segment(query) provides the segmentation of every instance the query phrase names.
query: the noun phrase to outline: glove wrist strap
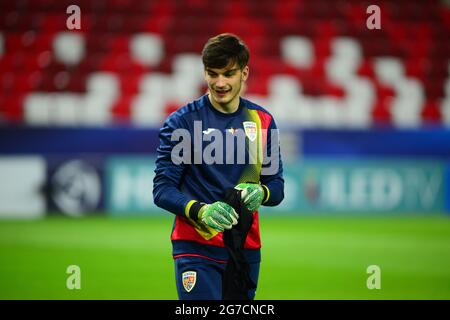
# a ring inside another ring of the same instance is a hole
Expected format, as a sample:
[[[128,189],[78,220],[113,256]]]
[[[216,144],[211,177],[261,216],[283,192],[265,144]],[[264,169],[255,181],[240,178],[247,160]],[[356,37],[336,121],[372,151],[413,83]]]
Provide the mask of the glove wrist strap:
[[[200,210],[205,204],[198,201],[195,201],[190,207],[187,213],[188,218],[193,219],[191,220],[197,221],[199,218],[199,214]]]
[[[261,185],[261,186],[263,190],[263,199],[262,204],[266,203],[269,200],[270,194],[268,187],[264,185]]]

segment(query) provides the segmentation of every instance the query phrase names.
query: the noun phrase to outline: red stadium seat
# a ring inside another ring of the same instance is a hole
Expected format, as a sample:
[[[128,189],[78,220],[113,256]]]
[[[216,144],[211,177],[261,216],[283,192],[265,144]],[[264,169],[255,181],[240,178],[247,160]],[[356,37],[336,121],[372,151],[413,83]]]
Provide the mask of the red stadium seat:
[[[116,123],[128,123],[130,116],[130,112],[131,102],[134,96],[130,95],[121,95],[123,96],[119,97],[115,104],[113,105],[112,109],[113,121]]]
[[[3,96],[1,101],[0,110],[0,118],[2,117],[10,122],[19,123],[23,120],[23,104],[24,96],[16,94],[8,94]]]
[[[372,116],[375,123],[382,125],[387,125],[391,124],[391,120],[390,103],[391,99],[381,99],[377,101],[377,102],[374,106],[372,112]]]
[[[437,102],[432,100],[428,100],[430,101],[427,101],[422,111],[422,117],[424,122],[428,124],[437,124],[441,122],[441,114],[439,106]]]
[[[121,83],[121,90],[122,94],[127,95],[134,95],[138,93],[139,91],[139,84],[142,77],[142,73],[138,72],[140,73],[129,73],[121,75],[120,79]]]

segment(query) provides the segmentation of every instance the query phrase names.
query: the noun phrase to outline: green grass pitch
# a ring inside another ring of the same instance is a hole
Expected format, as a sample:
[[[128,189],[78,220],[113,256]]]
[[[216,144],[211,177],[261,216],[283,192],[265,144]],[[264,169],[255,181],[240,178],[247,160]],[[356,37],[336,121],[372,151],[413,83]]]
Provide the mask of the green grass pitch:
[[[450,299],[450,217],[445,215],[379,216],[315,216],[277,217],[261,214],[261,231],[263,244],[260,276],[256,299]],[[0,299],[177,299],[174,281],[174,272],[169,236],[172,224],[172,216],[168,215],[149,218],[127,218],[93,217],[79,219],[53,218],[31,221],[0,221]],[[69,265],[78,265],[81,270],[81,290],[69,290],[66,286],[67,275],[66,270]],[[369,275],[366,270],[369,265],[378,265],[381,270],[381,288],[369,290],[365,284]]]

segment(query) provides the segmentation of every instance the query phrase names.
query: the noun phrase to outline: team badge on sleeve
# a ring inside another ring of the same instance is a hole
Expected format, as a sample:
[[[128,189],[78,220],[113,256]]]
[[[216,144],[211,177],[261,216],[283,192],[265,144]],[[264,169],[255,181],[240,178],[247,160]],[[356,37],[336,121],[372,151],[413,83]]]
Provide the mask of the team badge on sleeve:
[[[253,142],[256,139],[257,135],[257,127],[255,122],[251,121],[245,121],[244,123],[243,121],[244,130],[246,135],[249,139],[249,140]]]
[[[196,277],[197,273],[194,271],[187,271],[182,273],[182,280],[183,286],[187,292],[190,292],[194,287],[196,283]]]

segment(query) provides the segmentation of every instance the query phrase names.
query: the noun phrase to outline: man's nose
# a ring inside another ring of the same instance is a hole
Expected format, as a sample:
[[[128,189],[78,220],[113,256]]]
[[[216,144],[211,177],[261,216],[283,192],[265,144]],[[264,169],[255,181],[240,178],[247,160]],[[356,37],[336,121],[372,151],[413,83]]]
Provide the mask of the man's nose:
[[[226,80],[224,76],[219,75],[217,79],[216,86],[216,87],[220,87],[221,88],[226,86]]]

